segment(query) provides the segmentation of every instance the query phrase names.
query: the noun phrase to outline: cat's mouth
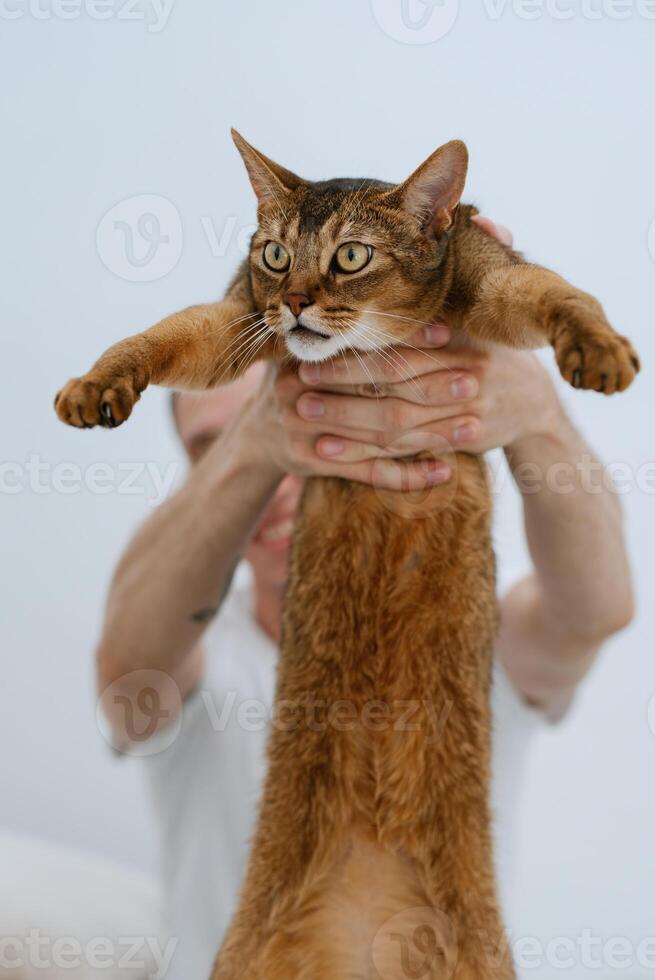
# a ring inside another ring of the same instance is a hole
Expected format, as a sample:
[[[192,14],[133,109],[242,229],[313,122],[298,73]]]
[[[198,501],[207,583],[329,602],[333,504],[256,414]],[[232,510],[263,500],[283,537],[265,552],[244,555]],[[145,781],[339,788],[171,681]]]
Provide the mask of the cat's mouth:
[[[302,324],[299,324],[291,329],[290,335],[294,336],[300,340],[306,342],[310,342],[315,339],[330,340],[330,335],[322,332],[314,328],[306,326]]]
[[[288,351],[300,360],[313,362],[322,361],[334,355],[343,345],[343,339],[317,326],[311,325],[304,319],[286,330],[285,337]]]

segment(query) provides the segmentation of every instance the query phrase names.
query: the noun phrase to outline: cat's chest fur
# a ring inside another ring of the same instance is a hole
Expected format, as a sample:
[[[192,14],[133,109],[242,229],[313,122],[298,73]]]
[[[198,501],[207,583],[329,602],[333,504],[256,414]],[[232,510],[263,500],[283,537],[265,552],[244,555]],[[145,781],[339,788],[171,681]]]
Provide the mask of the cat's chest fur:
[[[454,483],[411,494],[383,491],[338,479],[317,478],[308,482],[294,540],[289,603],[286,608],[281,679],[305,705],[298,713],[324,733],[323,751],[340,755],[335,771],[352,809],[383,837],[409,816],[407,804],[411,796],[412,821],[420,821],[421,757],[434,748],[452,714],[454,694],[466,686],[469,671],[472,690],[479,687],[479,670],[490,657],[495,625],[494,565],[489,532],[490,503],[482,461],[468,456],[455,457]]]

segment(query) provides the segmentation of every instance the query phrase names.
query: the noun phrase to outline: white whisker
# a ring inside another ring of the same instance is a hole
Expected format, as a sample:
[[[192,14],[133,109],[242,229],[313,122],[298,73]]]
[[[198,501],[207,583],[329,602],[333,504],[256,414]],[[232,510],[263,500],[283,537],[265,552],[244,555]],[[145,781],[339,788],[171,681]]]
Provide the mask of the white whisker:
[[[406,358],[402,357],[396,348],[384,347],[375,344],[379,339],[371,325],[365,323],[361,319],[358,324],[362,330],[363,335],[369,342],[373,344],[375,352],[387,363],[402,375],[405,383],[413,385],[421,403],[425,403],[425,395],[420,385],[412,374],[411,366]],[[403,372],[403,362],[405,367]]]
[[[224,356],[230,355],[230,357],[234,356],[253,336],[253,332],[259,332],[266,321],[263,318],[255,323],[250,325],[245,329],[238,332],[238,333],[227,346],[224,352]],[[236,350],[232,349],[237,345]]]
[[[225,364],[219,376],[219,384],[225,376],[238,362],[238,360],[244,360],[257,345],[262,338],[266,338],[272,333],[266,325],[259,325],[258,331],[252,336],[247,337],[231,355]]]
[[[257,355],[266,343],[272,334],[272,332],[267,329],[262,335],[252,348],[248,358],[244,363],[242,367],[242,374],[253,364],[257,357]]]
[[[420,320],[415,318],[393,313],[384,313],[378,310],[361,309],[360,312],[404,320],[428,326],[433,325],[433,322]]]
[[[415,346],[405,341],[400,341],[382,329],[369,324],[365,324],[370,329],[375,330],[375,335],[380,338],[384,339],[388,344],[398,350],[398,344],[412,350],[417,351],[433,360],[440,370],[445,370],[452,374],[456,373],[432,352]],[[360,325],[364,321],[359,321]]]
[[[358,351],[353,347],[351,350],[361,367],[363,372],[368,378],[376,394],[376,397],[379,398],[379,391],[375,382],[363,359]]]
[[[349,362],[345,355],[345,350],[342,348],[339,352],[344,363],[348,374],[349,382],[353,385]]]
[[[227,331],[237,324],[247,320],[252,317],[260,316],[265,312],[262,310],[258,310],[236,318],[209,331],[207,335],[209,337],[216,333]],[[251,324],[246,324],[247,328],[253,325]]]

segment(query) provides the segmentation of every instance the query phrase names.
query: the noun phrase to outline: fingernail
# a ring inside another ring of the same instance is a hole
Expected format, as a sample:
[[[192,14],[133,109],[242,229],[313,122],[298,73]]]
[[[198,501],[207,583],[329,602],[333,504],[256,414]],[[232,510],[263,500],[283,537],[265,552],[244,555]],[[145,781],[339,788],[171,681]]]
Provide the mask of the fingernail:
[[[444,469],[437,471],[428,475],[427,483],[430,485],[438,485],[447,482],[450,478],[451,474],[449,468],[444,468]]]
[[[447,481],[450,476],[450,468],[445,464],[439,460],[427,459],[420,462],[425,475],[426,481],[429,485],[439,484]]]
[[[331,457],[336,456],[342,453],[344,449],[344,443],[341,439],[330,437],[321,439],[320,444],[320,451],[321,455]]]
[[[444,324],[433,324],[425,327],[425,339],[430,343],[437,345],[441,345],[446,344],[450,336],[449,328]]]
[[[477,428],[476,424],[471,422],[472,423],[467,423],[455,429],[453,433],[453,438],[455,442],[460,443],[470,441],[475,438]]]
[[[473,397],[477,393],[478,387],[477,381],[473,376],[463,375],[456,378],[451,385],[451,392],[454,399],[465,399]]]
[[[309,363],[302,363],[299,374],[301,380],[305,383],[310,384],[314,384],[318,382],[320,378],[320,368],[317,364]]]
[[[315,396],[302,395],[298,402],[298,411],[304,418],[313,419],[321,417],[325,414],[325,406],[323,400]]]

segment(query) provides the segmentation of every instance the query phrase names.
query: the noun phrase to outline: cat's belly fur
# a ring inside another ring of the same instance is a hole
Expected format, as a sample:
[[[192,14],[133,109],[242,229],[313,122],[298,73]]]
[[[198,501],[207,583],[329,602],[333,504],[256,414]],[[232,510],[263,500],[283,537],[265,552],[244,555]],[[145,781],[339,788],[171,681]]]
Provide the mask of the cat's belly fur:
[[[372,834],[355,831],[333,871],[322,884],[309,904],[310,911],[298,919],[297,954],[281,968],[280,974],[298,980],[320,977],[325,980],[405,980],[411,975],[432,980],[445,980],[456,956],[454,937],[444,918],[434,911],[423,887],[413,861],[401,852],[376,844]]]
[[[489,532],[489,498],[480,461],[464,456],[459,464],[457,492],[434,490],[422,507],[423,515],[396,512],[401,498],[337,480],[309,480],[296,532],[278,676],[277,705],[286,705],[285,724],[275,725],[269,748],[269,768],[253,850],[239,910],[217,963],[216,980],[444,980],[481,980],[486,975],[468,937],[483,932],[493,945],[500,926],[494,886],[487,796],[490,740],[488,693],[495,622],[494,574]]]

